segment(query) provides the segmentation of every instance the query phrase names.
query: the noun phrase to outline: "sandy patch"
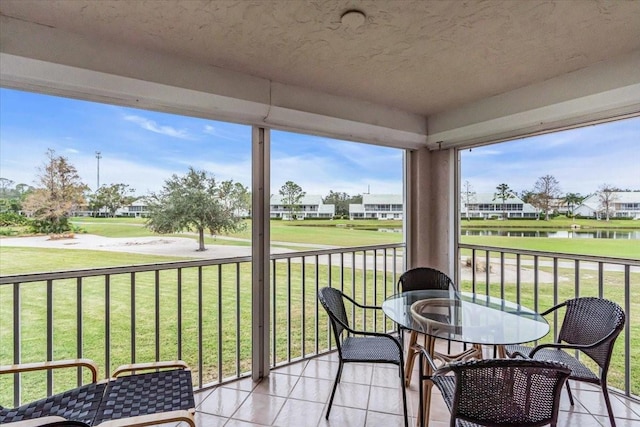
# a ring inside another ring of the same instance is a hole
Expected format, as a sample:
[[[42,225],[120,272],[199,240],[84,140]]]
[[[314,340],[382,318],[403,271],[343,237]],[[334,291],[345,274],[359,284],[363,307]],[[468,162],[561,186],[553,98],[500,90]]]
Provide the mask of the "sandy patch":
[[[159,237],[155,236],[130,238],[111,238],[88,234],[78,234],[72,239],[51,239],[47,236],[42,236],[11,238],[0,239],[0,246],[52,248],[88,250],[99,250],[154,255],[208,259],[247,256],[251,256],[251,247],[245,246],[238,246],[207,244],[205,252],[197,251],[198,246],[196,238],[166,237]]]

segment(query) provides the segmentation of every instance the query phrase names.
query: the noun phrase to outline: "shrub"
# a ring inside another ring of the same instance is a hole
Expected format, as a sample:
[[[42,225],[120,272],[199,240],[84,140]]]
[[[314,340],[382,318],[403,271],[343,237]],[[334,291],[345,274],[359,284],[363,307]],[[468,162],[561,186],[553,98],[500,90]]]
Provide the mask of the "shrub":
[[[2,212],[0,215],[0,226],[4,227],[11,226],[21,226],[28,225],[31,221],[30,219],[19,214],[14,212]]]

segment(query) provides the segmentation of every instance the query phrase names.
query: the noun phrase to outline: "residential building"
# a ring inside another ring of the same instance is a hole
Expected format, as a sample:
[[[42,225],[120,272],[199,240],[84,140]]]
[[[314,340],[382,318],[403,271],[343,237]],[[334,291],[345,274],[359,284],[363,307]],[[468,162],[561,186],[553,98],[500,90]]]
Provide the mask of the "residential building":
[[[349,215],[350,219],[370,219],[387,220],[391,219],[402,220],[404,207],[402,197],[402,195],[386,194],[364,194],[362,204],[349,204]]]
[[[331,204],[324,204],[320,195],[307,195],[303,196],[298,204],[294,206],[294,209],[290,209],[285,202],[282,197],[278,195],[273,195],[270,201],[270,217],[277,219],[302,219],[333,218],[335,211],[335,205]]]
[[[148,212],[148,204],[144,198],[140,198],[135,201],[129,205],[121,208],[116,211],[116,216],[129,217],[143,217],[147,216]]]
[[[482,218],[486,219],[493,218],[500,218],[504,216],[507,218],[536,218],[539,212],[531,204],[523,202],[518,196],[513,196],[503,201],[502,199],[496,198],[494,194],[490,193],[478,193],[468,202],[462,201],[461,217],[466,218]]]
[[[640,191],[633,191],[631,192],[613,192],[611,195],[610,218],[627,218],[640,219]],[[575,215],[586,217],[605,218],[606,216],[598,194],[597,193],[585,199],[580,206],[575,209]]]

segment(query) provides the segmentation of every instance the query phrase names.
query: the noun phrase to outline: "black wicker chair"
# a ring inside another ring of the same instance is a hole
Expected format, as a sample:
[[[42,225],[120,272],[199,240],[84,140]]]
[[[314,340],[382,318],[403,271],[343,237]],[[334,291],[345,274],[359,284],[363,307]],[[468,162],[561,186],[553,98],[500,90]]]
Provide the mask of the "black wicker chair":
[[[325,287],[319,290],[318,297],[320,302],[328,314],[336,342],[339,358],[339,366],[326,414],[328,420],[337,386],[341,378],[344,363],[355,362],[384,363],[391,363],[399,366],[399,374],[402,392],[404,415],[404,426],[408,427],[408,420],[406,394],[404,386],[404,361],[401,344],[394,336],[382,333],[359,331],[352,329],[349,325],[344,302],[345,299],[356,306],[365,309],[379,310],[380,307],[362,305],[345,295],[339,290],[329,287]]]
[[[449,276],[442,272],[434,268],[426,267],[416,267],[408,270],[401,275],[397,284],[397,292],[401,292],[419,290],[455,290],[455,285]],[[411,331],[407,349],[405,372],[405,380],[406,386],[410,385],[412,373],[416,357],[419,351],[416,346],[419,332]],[[474,347],[474,351],[465,351],[461,353],[453,355],[451,354],[451,342],[448,342],[448,354],[436,353],[436,357],[445,362],[449,362],[450,360],[463,359],[476,356],[481,347],[479,346]],[[404,343],[404,328],[399,327],[402,342]]]
[[[440,390],[446,404],[451,412],[450,427],[474,427],[479,426],[502,427],[534,427],[547,425],[556,426],[557,422],[561,390],[571,371],[566,365],[558,362],[532,360],[528,359],[492,359],[457,362],[437,368],[426,350],[421,347],[420,372],[424,372],[423,361],[427,361],[434,371],[432,376],[421,376],[421,381],[431,381]],[[424,427],[423,392],[424,387],[420,387],[420,401],[419,424]]]
[[[13,374],[32,371],[82,367],[89,368],[92,374],[92,382],[73,389],[13,408],[0,408],[0,424],[52,417],[65,419],[51,425],[78,425],[107,427],[111,425],[139,426],[182,421],[195,427],[194,415],[195,409],[191,372],[185,363],[180,361],[127,365],[118,368],[108,380],[97,381],[97,366],[91,360],[85,359],[70,360],[2,366],[0,370],[1,374]]]
[[[510,345],[505,347],[506,353],[509,357],[525,357],[540,360],[553,360],[563,362],[571,368],[571,374],[569,379],[597,384],[601,387],[607,408],[611,425],[615,427],[615,420],[610,401],[607,385],[607,375],[615,341],[624,327],[625,321],[625,313],[619,305],[606,299],[591,297],[583,297],[566,301],[551,308],[542,314],[547,315],[565,306],[566,310],[556,343],[550,344],[541,344],[534,348],[518,345]],[[600,369],[599,376],[574,356],[563,350],[578,350],[596,362]],[[571,405],[575,405],[568,381],[566,385]]]

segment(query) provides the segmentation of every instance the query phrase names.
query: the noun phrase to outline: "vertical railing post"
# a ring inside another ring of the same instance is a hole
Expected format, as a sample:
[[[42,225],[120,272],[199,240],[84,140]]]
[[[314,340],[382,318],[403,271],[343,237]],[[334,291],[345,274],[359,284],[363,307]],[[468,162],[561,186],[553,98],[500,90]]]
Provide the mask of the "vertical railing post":
[[[19,281],[18,282],[13,283],[13,328],[14,332],[13,337],[13,363],[17,365],[21,363],[21,327],[20,316],[21,308],[20,285]],[[14,390],[14,401],[13,406],[16,407],[20,406],[21,402],[21,377],[19,373],[15,373],[13,382]]]
[[[155,281],[154,285],[155,301],[154,313],[155,327],[155,355],[156,361],[160,361],[160,271],[156,269],[154,277]]]
[[[222,324],[222,318],[223,314],[222,307],[222,265],[218,265],[218,269],[217,274],[218,278],[217,285],[217,315],[218,319],[217,332],[218,337],[217,344],[217,361],[218,359],[217,376],[218,382],[222,381],[223,377],[223,342],[222,337],[223,331]]]
[[[625,396],[631,397],[631,323],[630,314],[631,316],[631,271],[629,265],[625,265],[624,270],[625,296],[624,305],[625,303],[625,311],[627,318],[625,324],[625,360],[624,365],[625,371],[624,375],[625,377],[624,381],[625,385]]]
[[[83,356],[83,321],[82,298],[82,277],[78,277],[76,281],[76,358],[81,359]],[[77,377],[77,387],[81,386],[83,382],[82,379],[82,368],[78,366],[76,375]]]
[[[47,341],[47,361],[53,361],[53,280],[47,280],[46,289],[47,287],[47,297],[46,295],[47,307],[46,333]],[[47,397],[53,394],[53,370],[47,370]]]
[[[105,374],[106,376],[110,375],[111,371],[111,362],[110,358],[111,352],[111,347],[110,316],[110,276],[108,273],[105,277],[105,281],[104,285],[105,289]]]
[[[136,276],[135,272],[130,272],[130,313],[131,321],[130,330],[131,338],[130,345],[131,359],[131,363],[136,363]]]

